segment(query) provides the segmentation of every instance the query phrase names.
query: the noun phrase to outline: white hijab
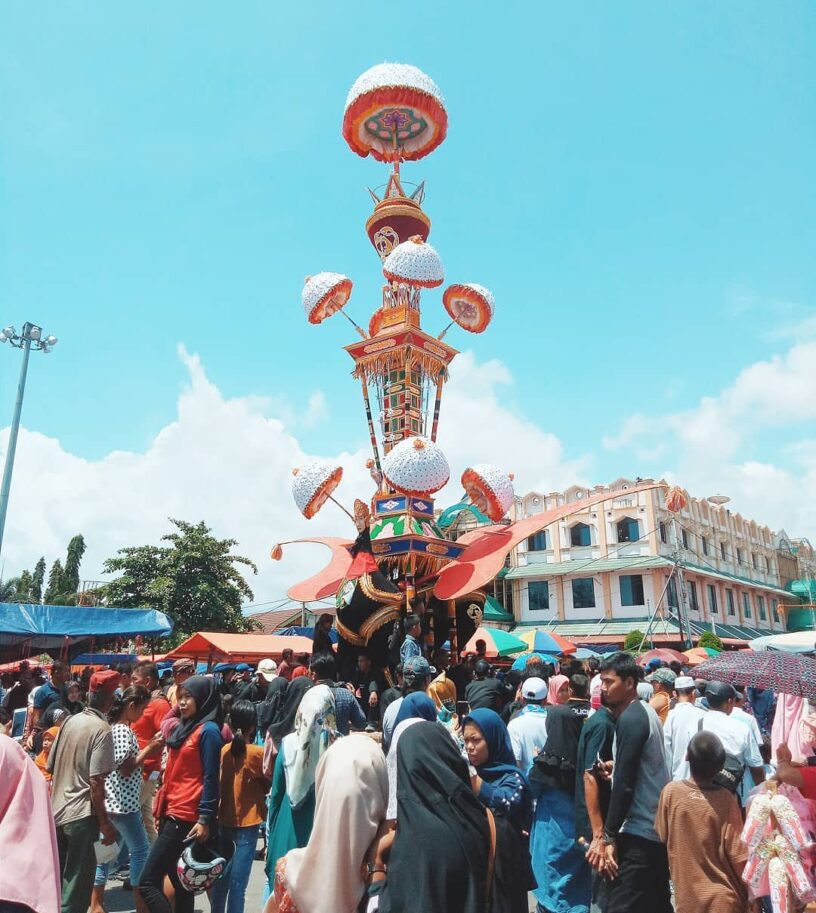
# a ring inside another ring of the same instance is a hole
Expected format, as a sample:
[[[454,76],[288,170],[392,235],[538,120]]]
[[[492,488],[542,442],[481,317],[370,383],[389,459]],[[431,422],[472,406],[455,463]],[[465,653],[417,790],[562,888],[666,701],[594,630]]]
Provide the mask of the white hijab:
[[[386,820],[396,820],[398,805],[397,798],[397,755],[398,743],[402,733],[413,724],[425,721],[418,717],[404,720],[397,726],[394,732],[387,758],[388,785],[389,791],[388,805],[386,813]]]
[[[282,745],[283,760],[287,794],[294,809],[304,801],[315,782],[315,776],[319,761],[337,736],[334,693],[325,685],[317,685],[306,691],[297,710],[293,732],[284,737]]]
[[[365,735],[353,734],[339,739],[325,752],[318,765],[316,779],[316,805],[313,829],[307,847],[290,851],[285,858],[285,885],[299,913],[354,913],[365,890],[362,869],[365,856],[385,816],[388,794],[388,781],[385,759],[379,746]]]

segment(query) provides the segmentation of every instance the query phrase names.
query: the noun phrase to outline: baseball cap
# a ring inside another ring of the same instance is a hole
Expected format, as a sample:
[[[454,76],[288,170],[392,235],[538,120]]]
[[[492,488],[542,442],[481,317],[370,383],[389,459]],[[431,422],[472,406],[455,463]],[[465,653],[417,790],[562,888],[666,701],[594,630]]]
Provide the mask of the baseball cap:
[[[542,679],[538,677],[532,677],[525,680],[522,686],[522,697],[529,700],[542,700],[546,698],[548,690],[547,683]]]
[[[235,666],[237,672],[241,672],[248,671],[251,667],[246,663],[240,663]]]
[[[268,682],[272,681],[277,675],[277,664],[271,657],[263,660],[258,664],[257,673],[261,676]]]
[[[721,681],[710,681],[706,688],[705,694],[707,698],[712,698],[716,701],[724,701],[736,697],[736,692],[732,685]]]
[[[93,693],[102,692],[114,692],[119,686],[121,677],[120,673],[113,670],[105,670],[96,672],[92,675],[89,684],[89,692]]]
[[[670,685],[674,685],[676,678],[676,674],[671,669],[665,668],[659,668],[648,677],[647,681],[655,683]]]
[[[408,660],[404,667],[403,674],[409,674],[418,677],[429,676],[431,673],[431,667],[427,660],[421,656],[415,656]]]
[[[172,668],[173,672],[191,671],[195,672],[195,664],[193,660],[189,658],[181,658],[173,663]]]
[[[654,669],[660,666],[662,662],[659,658],[654,658],[649,660],[645,667],[648,669]]]
[[[675,690],[680,690],[691,689],[695,687],[694,679],[690,676],[679,676],[675,679],[674,684]]]

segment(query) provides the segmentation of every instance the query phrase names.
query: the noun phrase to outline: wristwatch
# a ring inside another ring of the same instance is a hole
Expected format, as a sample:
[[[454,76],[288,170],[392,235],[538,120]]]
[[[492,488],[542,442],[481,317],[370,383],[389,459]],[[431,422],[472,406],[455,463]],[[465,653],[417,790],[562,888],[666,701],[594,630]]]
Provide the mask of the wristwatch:
[[[616,837],[605,832],[604,833],[602,838],[605,845],[614,845],[616,841]]]
[[[367,860],[366,865],[367,876],[370,878],[374,873],[384,873],[387,871],[383,865],[378,865]]]

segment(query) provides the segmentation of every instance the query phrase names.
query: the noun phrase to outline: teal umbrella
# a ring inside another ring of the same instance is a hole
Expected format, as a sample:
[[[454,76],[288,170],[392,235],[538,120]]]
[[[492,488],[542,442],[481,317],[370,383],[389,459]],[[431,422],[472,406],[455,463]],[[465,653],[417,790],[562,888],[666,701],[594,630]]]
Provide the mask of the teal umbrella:
[[[484,627],[479,627],[464,648],[464,652],[471,652],[476,653],[476,642],[480,640],[484,641],[486,645],[486,657],[491,658],[508,656],[528,650],[527,645],[519,638],[503,630]]]

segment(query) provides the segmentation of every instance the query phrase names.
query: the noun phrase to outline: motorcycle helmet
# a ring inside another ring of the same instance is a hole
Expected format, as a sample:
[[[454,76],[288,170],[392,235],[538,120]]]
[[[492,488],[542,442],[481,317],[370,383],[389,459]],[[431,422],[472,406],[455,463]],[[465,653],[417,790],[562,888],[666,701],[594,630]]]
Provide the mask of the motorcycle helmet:
[[[198,894],[208,890],[217,879],[224,876],[228,871],[236,848],[232,840],[221,839],[216,842],[200,843],[194,840],[189,842],[183,851],[177,863],[177,874],[182,887],[191,894]]]

